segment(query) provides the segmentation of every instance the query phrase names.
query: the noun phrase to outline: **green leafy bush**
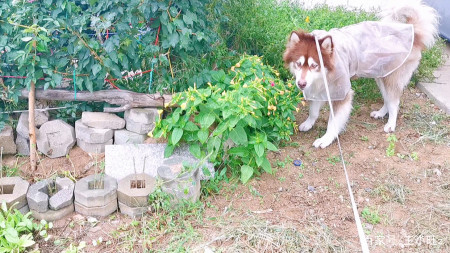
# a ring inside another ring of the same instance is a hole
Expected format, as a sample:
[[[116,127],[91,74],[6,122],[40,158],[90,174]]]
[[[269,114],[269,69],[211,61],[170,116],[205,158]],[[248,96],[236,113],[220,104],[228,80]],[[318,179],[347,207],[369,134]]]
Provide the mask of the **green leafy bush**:
[[[36,230],[36,226],[33,223],[31,218],[28,217],[32,214],[28,213],[25,215],[21,214],[18,210],[13,210],[12,208],[8,210],[5,202],[3,202],[1,207],[0,214],[0,252],[22,252],[27,248],[35,244],[32,233]]]
[[[191,88],[174,96],[171,103],[180,105],[167,118],[158,121],[152,133],[154,137],[158,138],[162,136],[168,138],[168,145],[165,151],[165,156],[170,156],[175,148],[183,141],[189,144],[190,152],[199,159],[208,155],[211,161],[224,163],[234,175],[240,176],[242,182],[246,182],[254,175],[259,175],[261,170],[272,173],[271,165],[266,156],[268,151],[277,151],[276,144],[282,140],[289,140],[295,129],[295,118],[293,112],[300,101],[300,94],[294,85],[282,81],[272,67],[264,65],[259,57],[245,55],[227,74],[223,71],[216,71],[211,75],[215,83],[204,89]]]

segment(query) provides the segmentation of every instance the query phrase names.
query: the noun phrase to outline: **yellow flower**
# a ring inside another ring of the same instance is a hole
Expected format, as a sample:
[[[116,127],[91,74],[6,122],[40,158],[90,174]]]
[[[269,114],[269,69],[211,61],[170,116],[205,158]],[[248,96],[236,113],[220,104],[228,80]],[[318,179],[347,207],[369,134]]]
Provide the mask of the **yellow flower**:
[[[186,102],[180,105],[181,109],[185,110],[183,109],[185,109],[187,105]]]
[[[287,86],[290,88],[292,87],[292,84],[290,83],[289,82]]]
[[[308,15],[305,20],[306,23],[310,23],[310,17]]]
[[[238,68],[240,67],[240,63],[238,61],[238,64],[237,62],[235,66]]]
[[[301,101],[302,105],[302,106],[306,106],[306,105],[305,101]]]
[[[244,83],[243,88],[247,88],[248,86],[249,85],[245,84]]]
[[[153,138],[153,131],[152,131],[148,133],[148,136],[152,138]]]
[[[300,109],[297,107],[296,108],[296,112],[299,112]]]
[[[190,99],[191,101],[195,101],[195,97],[193,96],[191,96]]]
[[[235,71],[235,66],[232,66],[231,69],[231,71]]]
[[[284,91],[282,89],[280,92],[280,95],[284,95]]]
[[[291,120],[289,116],[287,119],[289,122]]]
[[[277,72],[275,72],[275,74],[278,78],[280,74]]]
[[[271,114],[269,111],[267,115],[270,116]]]
[[[158,110],[157,111],[159,116],[161,116],[163,112],[163,111],[164,110],[160,109]]]

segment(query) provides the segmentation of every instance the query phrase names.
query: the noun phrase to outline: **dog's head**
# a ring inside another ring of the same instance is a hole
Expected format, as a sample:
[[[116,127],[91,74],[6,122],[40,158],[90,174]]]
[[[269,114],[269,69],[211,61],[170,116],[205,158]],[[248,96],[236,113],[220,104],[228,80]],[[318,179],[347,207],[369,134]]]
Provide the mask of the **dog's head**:
[[[295,77],[296,79],[296,84],[299,89],[304,90],[313,84],[316,80],[321,79],[321,69],[314,36],[301,31],[293,31],[289,38],[283,58],[286,66]],[[332,62],[333,50],[333,44],[332,37],[329,35],[318,40],[320,46],[326,72],[332,71],[334,67]]]

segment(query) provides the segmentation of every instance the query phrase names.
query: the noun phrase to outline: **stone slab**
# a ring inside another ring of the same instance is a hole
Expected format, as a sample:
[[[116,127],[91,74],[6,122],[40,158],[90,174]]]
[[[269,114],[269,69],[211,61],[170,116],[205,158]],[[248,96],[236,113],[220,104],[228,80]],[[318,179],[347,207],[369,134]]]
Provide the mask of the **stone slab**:
[[[440,108],[450,116],[450,54],[450,45],[448,42],[444,52],[447,58],[446,63],[434,72],[435,80],[431,83],[421,83],[423,82],[418,83],[418,88],[423,92]]]
[[[146,138],[146,135],[136,133],[126,130],[116,130],[114,133],[114,144],[116,145],[129,144],[143,144]]]
[[[162,165],[165,160],[164,155],[164,151],[167,144],[143,144],[133,145],[129,144],[127,145],[108,145],[105,149],[105,173],[110,176],[119,180],[131,174],[134,174],[136,168],[136,173],[145,173],[153,177],[157,177],[157,168]],[[173,156],[180,157],[180,159],[192,164],[198,163],[198,159],[190,154],[188,146],[184,145],[174,150]],[[212,164],[208,162],[204,165],[209,169],[212,178],[214,174],[214,168]],[[201,181],[210,178],[203,174],[203,170],[200,169],[199,173]],[[135,169],[133,166],[133,156],[135,160]],[[144,166],[144,159],[146,156],[145,169]]]
[[[153,108],[135,108],[125,111],[124,116],[125,121],[131,120],[134,122],[144,124],[151,124],[155,122],[158,115],[157,109]]]
[[[130,207],[120,202],[119,201],[118,205],[121,213],[125,214],[133,218],[140,217],[142,217],[149,209],[149,207],[148,206],[140,207]]]
[[[103,175],[103,179],[100,175],[91,175],[76,182],[75,187],[75,202],[77,202],[85,207],[99,207],[107,205],[107,203],[112,202],[117,202],[117,180],[107,175]],[[89,189],[94,183],[94,182],[99,180],[103,182],[103,188],[95,189]]]
[[[90,143],[104,143],[112,139],[115,132],[111,129],[101,129],[89,127],[87,125],[83,124],[81,120],[77,120],[75,123],[75,130],[76,138],[85,142]]]
[[[14,134],[13,129],[11,126],[7,125],[5,125],[3,129],[0,132],[0,148],[4,147],[3,148],[3,154],[16,154],[17,150],[16,143],[15,145],[14,138]]]
[[[105,146],[113,144],[113,139],[111,139],[107,141],[104,143],[89,143],[84,141],[80,139],[77,139],[77,146],[78,146],[84,151],[88,153],[104,153],[105,151]]]
[[[29,117],[28,113],[21,113],[21,114],[18,121],[16,129],[17,134],[20,135],[26,139],[29,139]],[[38,135],[38,128],[35,128],[36,135]]]
[[[16,139],[17,153],[17,154],[27,156],[31,155],[30,154],[30,147],[29,140],[28,140],[20,135],[18,134]]]
[[[116,198],[105,205],[103,206],[91,207],[87,207],[75,201],[75,211],[78,213],[88,216],[103,216],[101,217],[107,216],[111,214],[116,211],[118,207],[117,200]]]
[[[57,220],[61,219],[68,215],[69,215],[74,212],[74,203],[70,204],[70,205],[58,210],[50,210],[50,209],[45,212],[39,212],[35,210],[31,209],[30,209],[32,213],[32,216],[38,220],[54,221]]]
[[[156,179],[144,173],[138,174],[132,174],[122,179],[118,183],[118,187],[117,191],[118,197],[118,201],[129,207],[141,207],[148,206],[148,195],[152,193],[156,188]],[[134,186],[132,189],[132,182],[140,179],[141,182],[145,182],[144,187],[140,188]]]
[[[90,127],[104,129],[121,129],[125,127],[125,120],[116,115],[111,113],[97,112],[83,112],[82,115],[81,119],[83,123],[84,124]]]
[[[126,122],[126,129],[129,131],[140,134],[147,134],[151,131],[152,131],[155,125],[154,123],[146,124],[135,122],[129,119]]]
[[[75,134],[74,127],[61,120],[52,120],[54,121],[49,121],[43,124],[39,130],[39,134],[37,134],[37,147],[39,151],[51,158],[63,157],[67,155],[72,147],[75,145]]]
[[[0,203],[5,201],[8,209],[14,204],[15,209],[19,209],[27,205],[27,192],[29,187],[29,183],[19,177],[4,177],[0,179]]]

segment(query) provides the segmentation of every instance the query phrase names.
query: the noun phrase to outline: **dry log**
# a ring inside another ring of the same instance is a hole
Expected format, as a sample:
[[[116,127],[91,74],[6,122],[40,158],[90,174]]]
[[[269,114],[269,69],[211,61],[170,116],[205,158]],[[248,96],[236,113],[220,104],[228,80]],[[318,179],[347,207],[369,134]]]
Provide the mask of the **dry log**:
[[[104,90],[92,92],[86,91],[78,91],[75,99],[73,91],[52,89],[44,90],[40,89],[35,92],[35,99],[59,101],[78,101],[101,102],[106,102],[112,105],[118,105],[121,107],[105,107],[104,112],[121,112],[131,108],[142,107],[163,107],[171,101],[173,95],[147,94],[123,90]],[[27,89],[23,89],[21,93],[21,97],[28,98],[29,92]]]

